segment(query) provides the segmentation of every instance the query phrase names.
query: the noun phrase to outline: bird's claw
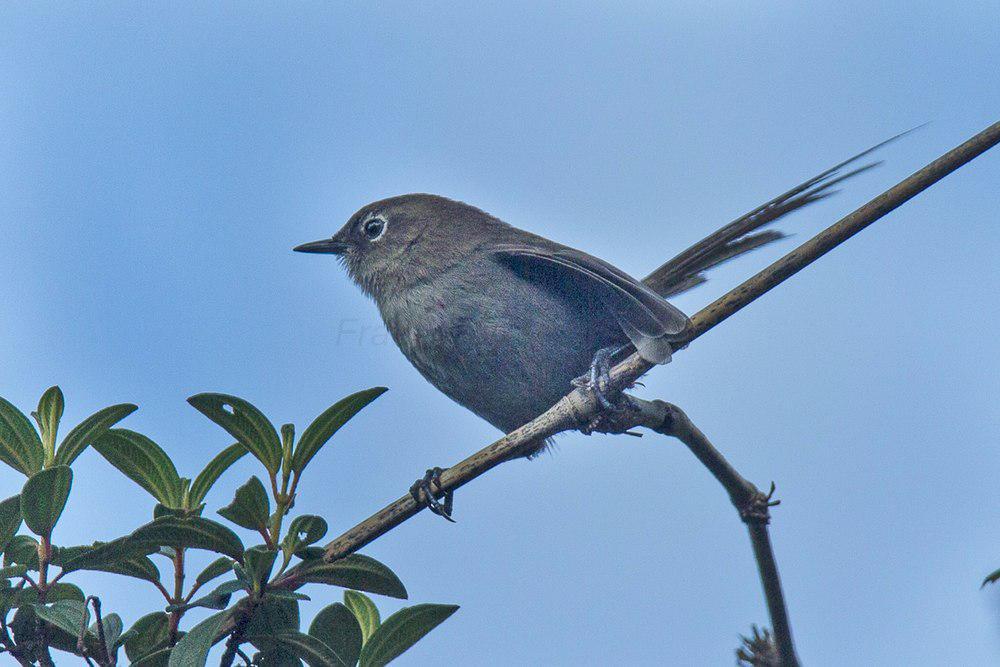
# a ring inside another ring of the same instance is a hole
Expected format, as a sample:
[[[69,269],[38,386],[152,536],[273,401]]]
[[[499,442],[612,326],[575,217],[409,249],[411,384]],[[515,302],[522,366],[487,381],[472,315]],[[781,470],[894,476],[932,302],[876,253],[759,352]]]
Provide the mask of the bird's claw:
[[[572,384],[577,387],[589,389],[594,395],[604,410],[614,413],[620,413],[623,409],[608,397],[611,392],[610,361],[618,348],[612,347],[598,349],[593,358],[588,374],[574,380]]]
[[[425,475],[411,486],[409,490],[411,496],[417,504],[426,507],[433,513],[451,522],[457,522],[451,517],[453,506],[453,491],[444,491],[443,502],[438,501],[432,488],[432,483],[436,486],[439,493],[441,492],[440,476],[443,471],[441,467],[435,467],[426,471]]]

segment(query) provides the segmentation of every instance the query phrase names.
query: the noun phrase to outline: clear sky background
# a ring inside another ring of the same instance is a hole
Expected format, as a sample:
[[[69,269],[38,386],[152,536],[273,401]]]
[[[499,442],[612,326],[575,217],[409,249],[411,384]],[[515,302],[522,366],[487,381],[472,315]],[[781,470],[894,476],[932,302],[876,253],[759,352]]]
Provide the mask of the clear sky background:
[[[142,407],[123,424],[152,436],[190,476],[230,440],[183,400],[202,390],[245,395],[278,422],[304,424],[343,394],[378,384],[392,389],[341,432],[308,471],[295,510],[325,515],[336,535],[398,496],[430,465],[447,466],[495,439],[498,433],[427,385],[384,335],[377,313],[331,258],[293,254],[291,246],[332,234],[361,204],[415,190],[467,200],[516,225],[597,254],[638,276],[741,213],[873,143],[928,120],[932,124],[883,152],[887,165],[849,184],[844,193],[781,223],[796,237],[718,270],[707,285],[675,301],[690,314],[826,225],[1000,117],[1000,3],[970,2],[577,3],[573,6],[500,3],[355,4],[285,3],[4,3],[0,14],[0,394],[26,410],[55,382],[67,393],[67,425],[108,404],[131,400]],[[1000,653],[1000,590],[978,590],[982,576],[1000,565],[1000,310],[1000,152],[994,151],[954,174],[705,336],[648,377],[642,395],[678,402],[749,479],[779,484],[773,534],[801,656],[809,664],[995,664]],[[738,635],[767,620],[748,540],[724,493],[683,448],[673,441],[567,434],[552,457],[504,465],[457,494],[457,526],[423,514],[364,550],[395,568],[416,601],[456,602],[463,608],[398,664],[730,664]],[[118,536],[149,519],[148,496],[90,451],[76,463],[77,482],[56,540],[65,544]],[[135,620],[154,600],[142,583],[97,575],[75,579],[105,593],[105,606]],[[242,461],[207,499],[212,514],[256,468]],[[0,471],[2,496],[18,491],[19,475]],[[316,589],[310,611],[331,600]]]

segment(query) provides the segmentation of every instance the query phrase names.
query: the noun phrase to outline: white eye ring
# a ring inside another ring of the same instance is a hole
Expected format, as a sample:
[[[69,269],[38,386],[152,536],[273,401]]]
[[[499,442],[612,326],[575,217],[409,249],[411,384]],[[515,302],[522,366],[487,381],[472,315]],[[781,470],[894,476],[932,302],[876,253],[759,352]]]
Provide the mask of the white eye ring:
[[[376,241],[384,235],[387,229],[388,225],[387,221],[383,218],[379,217],[373,217],[362,224],[362,231],[369,241]]]

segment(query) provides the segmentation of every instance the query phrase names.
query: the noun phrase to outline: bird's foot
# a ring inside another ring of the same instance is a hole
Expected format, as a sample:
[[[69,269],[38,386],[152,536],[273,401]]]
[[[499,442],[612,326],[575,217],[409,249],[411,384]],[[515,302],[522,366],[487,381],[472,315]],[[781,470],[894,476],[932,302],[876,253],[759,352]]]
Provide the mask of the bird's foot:
[[[611,381],[610,374],[610,361],[619,348],[615,347],[606,347],[598,350],[593,357],[588,374],[572,380],[572,384],[579,388],[589,389],[595,396],[602,407],[606,410],[612,412],[617,412],[622,409],[612,399],[610,385]]]
[[[594,432],[611,433],[626,433],[630,435],[641,435],[628,430],[632,425],[630,418],[632,404],[620,392],[612,391],[610,374],[611,360],[621,348],[613,347],[599,349],[594,357],[588,374],[574,380],[572,384],[577,387],[591,390],[602,408],[601,412],[580,429],[584,434],[589,435]]]
[[[451,522],[455,522],[451,515],[453,507],[453,491],[444,491],[442,503],[436,497],[436,493],[441,493],[440,475],[444,470],[438,466],[426,471],[425,475],[411,486],[409,490],[411,496],[417,504],[426,507],[432,512]],[[436,487],[437,491],[432,488],[432,484]]]

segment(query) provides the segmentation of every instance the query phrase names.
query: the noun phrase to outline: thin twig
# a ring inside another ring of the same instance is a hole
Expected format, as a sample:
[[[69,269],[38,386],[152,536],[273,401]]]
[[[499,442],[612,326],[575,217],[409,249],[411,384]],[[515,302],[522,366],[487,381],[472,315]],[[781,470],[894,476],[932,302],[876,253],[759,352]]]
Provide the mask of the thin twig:
[[[680,346],[686,345],[857,233],[957,169],[1000,142],[1000,122],[992,125],[856,210],[697,313],[692,319],[692,327]],[[598,403],[591,393],[583,389],[575,389],[543,414],[445,471],[440,475],[437,496],[460,487],[514,456],[531,443],[563,431],[578,428],[598,413]],[[356,551],[420,512],[423,508],[408,493],[350,529],[326,545],[325,559],[330,562]],[[619,390],[626,388],[652,367],[649,363],[634,354],[612,369],[612,386]]]
[[[747,525],[765,596],[781,667],[796,667],[800,665],[795,652],[788,615],[776,562],[768,531],[770,516],[769,509],[779,503],[772,499],[774,484],[766,495],[740,474],[711,443],[701,430],[697,428],[680,408],[662,401],[647,401],[629,396],[629,401],[637,413],[625,426],[629,428],[641,425],[661,434],[671,436],[681,440],[726,490],[742,521]]]

